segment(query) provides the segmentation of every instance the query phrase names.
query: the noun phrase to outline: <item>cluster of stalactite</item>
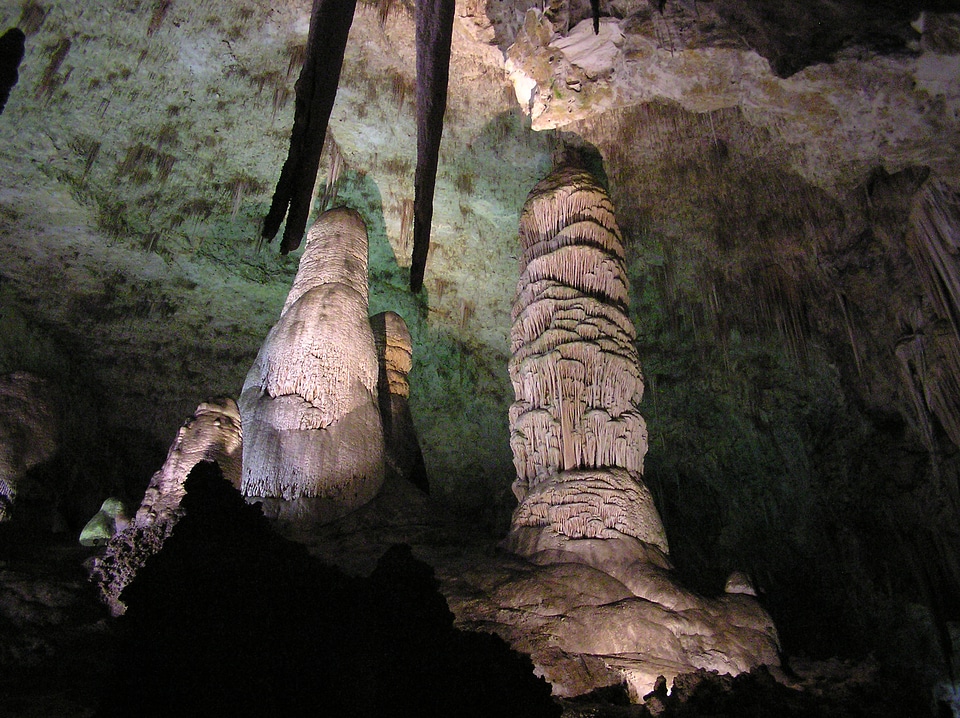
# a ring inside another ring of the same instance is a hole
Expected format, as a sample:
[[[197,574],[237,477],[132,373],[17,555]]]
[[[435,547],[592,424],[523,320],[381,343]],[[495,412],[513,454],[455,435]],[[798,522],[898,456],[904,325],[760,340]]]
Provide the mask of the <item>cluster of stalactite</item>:
[[[511,443],[517,475],[513,490],[521,504],[513,519],[514,526],[550,525],[560,534],[573,538],[611,538],[620,533],[634,536],[667,550],[659,516],[641,479],[648,432],[637,407],[643,393],[643,379],[634,342],[636,332],[626,313],[629,296],[620,234],[610,198],[587,171],[564,166],[537,185],[526,201],[520,218],[521,272],[512,314],[510,375],[516,399],[510,410]]]
[[[960,196],[939,179],[931,178],[924,185],[913,204],[907,242],[912,258],[918,269],[923,287],[936,313],[944,321],[945,331],[938,331],[932,326],[926,331],[913,333],[898,342],[896,354],[923,433],[929,446],[933,445],[932,417],[936,417],[951,441],[960,447]]]
[[[282,168],[270,209],[263,223],[262,236],[271,241],[286,218],[280,250],[284,254],[299,247],[307,222],[330,116],[336,97],[348,37],[356,6],[356,0],[314,0],[303,66],[296,85],[295,114],[287,158]],[[414,180],[415,189],[410,289],[415,292],[421,290],[428,255],[439,154],[447,96],[455,4],[453,0],[419,0],[415,5],[417,85],[416,90],[417,124],[417,161]],[[335,154],[327,189],[328,194],[339,170]],[[324,196],[324,204],[332,198]]]
[[[369,501],[379,490],[383,480],[383,436],[377,397],[379,368],[373,334],[368,318],[367,259],[367,234],[363,220],[356,211],[338,207],[323,214],[309,232],[297,275],[276,325],[271,329],[246,379],[239,402],[244,429],[242,493],[250,497],[269,497],[286,500],[317,498],[329,501],[330,507],[309,509],[331,519]]]

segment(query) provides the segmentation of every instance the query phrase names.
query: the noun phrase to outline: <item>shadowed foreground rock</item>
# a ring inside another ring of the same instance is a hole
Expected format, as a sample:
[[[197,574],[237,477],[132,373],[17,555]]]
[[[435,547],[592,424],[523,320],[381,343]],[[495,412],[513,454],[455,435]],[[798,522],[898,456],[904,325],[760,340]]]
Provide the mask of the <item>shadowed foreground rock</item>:
[[[158,551],[183,513],[181,502],[185,492],[184,484],[190,472],[199,461],[216,461],[223,469],[224,478],[234,487],[239,487],[242,446],[242,436],[239,411],[235,401],[228,397],[216,397],[201,403],[193,415],[184,422],[169,450],[163,467],[152,476],[141,504],[132,522],[115,526],[119,531],[109,539],[104,555],[94,560],[91,577],[98,585],[102,598],[114,615],[120,615],[125,609],[118,596],[147,559]]]
[[[121,596],[130,608],[120,620],[122,639],[117,675],[101,716],[143,715],[276,716],[336,715],[341,716],[560,716],[547,684],[534,676],[531,663],[494,636],[458,632],[430,568],[414,559],[405,545],[388,550],[369,579],[352,578],[310,557],[304,547],[273,535],[258,507],[249,505],[222,477],[216,465],[205,461],[192,470],[183,504],[185,514],[160,552],[150,560]]]

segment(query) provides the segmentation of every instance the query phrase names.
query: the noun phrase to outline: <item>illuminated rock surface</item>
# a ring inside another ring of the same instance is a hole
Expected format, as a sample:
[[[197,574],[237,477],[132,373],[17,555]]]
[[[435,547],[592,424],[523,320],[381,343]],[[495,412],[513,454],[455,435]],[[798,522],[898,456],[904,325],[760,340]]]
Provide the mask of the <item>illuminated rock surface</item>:
[[[519,501],[505,547],[539,565],[515,585],[500,583],[494,594],[504,608],[528,608],[540,619],[533,635],[549,635],[556,650],[620,674],[637,702],[653,688],[658,676],[672,678],[699,668],[735,675],[762,664],[779,665],[779,639],[771,618],[751,596],[732,592],[719,599],[705,599],[681,587],[669,563],[666,535],[650,491],[643,482],[643,459],[648,447],[646,426],[638,411],[643,385],[633,327],[627,315],[628,293],[622,245],[613,207],[606,193],[586,171],[560,167],[532,190],[520,218],[521,272],[513,314],[511,376],[517,400],[510,411],[511,439],[518,476],[513,489]],[[610,681],[603,673],[575,670],[540,645],[531,656],[560,695],[577,695]],[[585,586],[600,592],[580,600]],[[606,596],[598,573],[609,578]]]
[[[412,344],[410,334],[402,317],[395,312],[389,311],[372,316],[370,320],[377,349],[379,367],[378,390],[378,400],[384,435],[385,459],[388,468],[425,492],[429,492],[429,484],[417,435],[409,405],[410,388],[408,376],[412,367]]]
[[[299,268],[277,324],[271,329],[244,384],[239,403],[244,428],[242,492],[252,501],[262,500],[268,513],[291,519],[312,519],[324,521],[347,513],[372,499],[382,485],[384,472],[383,435],[377,399],[378,364],[373,334],[367,316],[367,233],[361,216],[353,210],[337,209],[326,212],[309,230]]]
[[[514,398],[508,374],[510,312],[517,281],[516,227],[523,202],[561,144],[589,150],[617,208],[645,388],[640,411],[649,426],[643,479],[656,499],[678,571],[696,591],[713,596],[735,568],[749,567],[761,599],[775,616],[785,652],[856,661],[872,652],[885,672],[857,695],[869,715],[881,715],[899,676],[922,691],[947,680],[945,637],[959,644],[954,613],[960,593],[960,552],[953,315],[933,261],[950,243],[922,232],[929,184],[943,200],[960,189],[960,35],[956,3],[945,0],[674,1],[627,0],[601,4],[601,25],[622,35],[590,73],[561,49],[590,11],[589,2],[457,2],[450,84],[424,292],[408,293],[415,152],[413,15],[404,3],[359,4],[321,166],[331,168],[319,202],[354,205],[369,226],[371,314],[393,308],[406,319],[414,348],[409,402],[434,496],[461,531],[500,540],[516,504],[508,485],[515,472],[505,416]],[[136,506],[181,423],[203,396],[236,396],[290,289],[298,260],[256,243],[289,139],[309,4],[214,0],[97,3],[0,2],[0,32],[17,25],[25,32],[25,55],[0,121],[0,372],[27,370],[52,382],[65,427],[57,457],[28,474],[50,476],[42,497],[57,506],[59,538],[83,559],[76,535],[108,495]],[[34,631],[4,627],[5,664],[3,709],[13,715],[72,715],[31,687],[45,686],[54,698],[86,695],[76,679],[82,639],[44,655],[43,623]],[[31,606],[17,587],[6,594],[16,617]],[[376,562],[365,543],[329,540]],[[28,553],[39,565],[61,554]],[[21,565],[40,587],[50,582]]]
[[[132,520],[116,521],[115,512],[104,512],[110,499],[105,502],[98,515],[107,513],[113,524],[105,552],[94,560],[91,577],[97,583],[102,599],[116,617],[126,609],[119,595],[148,559],[159,551],[175,525],[184,513],[180,505],[185,492],[184,484],[192,468],[201,461],[216,461],[222,468],[222,476],[235,488],[239,487],[242,449],[242,435],[239,411],[235,401],[227,397],[216,397],[201,403],[193,415],[184,422],[168,452],[163,467],[152,476],[141,503]],[[88,524],[83,533],[97,530]],[[101,545],[98,540],[91,545]]]

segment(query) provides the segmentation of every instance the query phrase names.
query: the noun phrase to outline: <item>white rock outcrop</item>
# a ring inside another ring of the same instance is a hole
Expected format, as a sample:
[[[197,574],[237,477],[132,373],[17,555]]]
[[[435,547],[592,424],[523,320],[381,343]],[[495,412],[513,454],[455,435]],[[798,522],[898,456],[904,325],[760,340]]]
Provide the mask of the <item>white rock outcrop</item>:
[[[299,268],[278,322],[271,328],[245,381],[239,403],[244,429],[242,492],[250,500],[263,502],[265,513],[282,518],[327,521],[346,514],[375,497],[384,478],[384,449],[377,388],[379,370],[373,334],[368,320],[367,259],[367,232],[361,216],[354,210],[339,208],[325,212],[308,232]]]

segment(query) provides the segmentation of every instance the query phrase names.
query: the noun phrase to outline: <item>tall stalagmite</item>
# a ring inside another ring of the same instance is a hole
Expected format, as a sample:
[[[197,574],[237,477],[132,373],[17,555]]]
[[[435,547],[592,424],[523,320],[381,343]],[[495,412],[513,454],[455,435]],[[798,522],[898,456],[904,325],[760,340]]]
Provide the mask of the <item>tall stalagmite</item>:
[[[605,670],[613,671],[638,701],[652,689],[659,675],[668,678],[700,668],[735,674],[778,661],[779,642],[773,622],[751,594],[753,589],[740,573],[732,577],[723,596],[710,600],[684,589],[674,577],[662,521],[642,477],[648,431],[637,408],[643,393],[643,379],[634,342],[635,330],[627,315],[628,293],[622,241],[610,199],[588,172],[563,166],[533,188],[520,216],[521,273],[514,305],[509,372],[517,398],[510,411],[511,442],[517,474],[513,489],[519,501],[505,546],[537,567],[514,587],[507,583],[498,589],[504,597],[516,590],[511,606],[527,591],[566,604],[565,614],[549,628],[549,648],[532,650],[534,663],[560,695],[573,695],[595,687],[593,678],[583,677],[588,660],[599,657]],[[612,590],[585,597],[581,587],[605,584]],[[570,665],[562,656],[577,656],[580,662]]]
[[[367,232],[361,216],[353,210],[338,208],[324,213],[308,233],[299,268],[277,324],[271,329],[244,383],[239,403],[244,430],[242,493],[264,503],[265,511],[287,519],[331,520],[361,506],[375,496],[382,484],[384,468],[383,436],[377,397],[378,363],[372,330],[367,315]]]
[[[627,315],[628,293],[622,242],[610,199],[588,172],[562,167],[536,186],[528,198],[520,219],[521,273],[513,309],[509,371],[516,397],[510,412],[511,443],[517,475],[513,488],[520,504],[513,517],[510,545],[516,552],[528,554],[559,545],[564,539],[633,537],[666,553],[668,549],[660,518],[642,478],[643,459],[647,449],[647,430],[637,407],[643,393],[643,380],[635,347],[635,331]]]

